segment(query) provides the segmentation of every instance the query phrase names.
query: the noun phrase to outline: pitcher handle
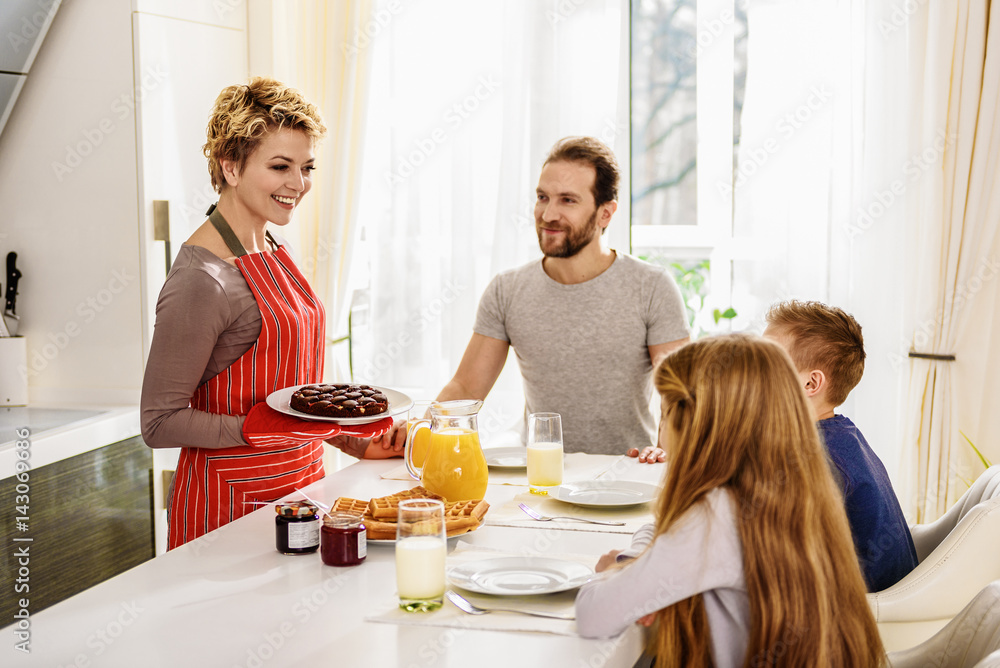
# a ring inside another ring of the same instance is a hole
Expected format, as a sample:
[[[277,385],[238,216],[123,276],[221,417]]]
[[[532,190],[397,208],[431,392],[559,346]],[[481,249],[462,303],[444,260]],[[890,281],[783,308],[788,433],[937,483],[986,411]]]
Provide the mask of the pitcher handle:
[[[404,461],[409,475],[415,480],[420,480],[422,473],[422,467],[416,467],[412,460],[412,447],[415,431],[423,426],[430,429],[431,420],[427,417],[407,422],[406,439],[404,449]]]

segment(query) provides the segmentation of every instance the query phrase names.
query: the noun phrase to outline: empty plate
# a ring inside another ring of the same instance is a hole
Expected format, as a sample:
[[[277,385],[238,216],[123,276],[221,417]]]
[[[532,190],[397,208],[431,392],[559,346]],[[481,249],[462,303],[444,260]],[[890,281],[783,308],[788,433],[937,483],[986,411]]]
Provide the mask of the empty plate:
[[[490,468],[501,469],[526,469],[526,447],[511,446],[507,447],[487,448],[483,450],[487,463]]]
[[[648,483],[629,481],[608,481],[596,480],[573,483],[566,483],[548,492],[551,497],[564,502],[585,507],[625,507],[638,505],[646,503],[656,498],[659,492],[659,487]]]
[[[504,557],[466,563],[449,569],[447,573],[448,580],[454,585],[475,593],[498,595],[531,595],[553,593],[575,589],[589,580],[593,574],[593,569],[577,562],[544,557]]]

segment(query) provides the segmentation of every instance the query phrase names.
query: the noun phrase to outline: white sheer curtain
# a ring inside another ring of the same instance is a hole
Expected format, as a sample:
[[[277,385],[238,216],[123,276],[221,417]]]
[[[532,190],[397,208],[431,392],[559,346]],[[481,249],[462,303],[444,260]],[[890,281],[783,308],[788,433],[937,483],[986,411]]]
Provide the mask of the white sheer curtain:
[[[356,312],[355,378],[407,390],[422,398],[432,398],[454,373],[471,333],[479,298],[488,281],[498,272],[539,256],[533,221],[534,190],[545,153],[562,135],[587,134],[601,137],[616,148],[623,166],[627,165],[627,100],[622,103],[620,74],[623,66],[621,28],[628,4],[623,0],[474,2],[442,0],[393,13],[373,44],[372,88],[362,202],[367,276],[357,275],[358,300],[368,298]],[[520,379],[513,357],[486,407],[480,426],[485,432],[505,426],[519,417]],[[614,223],[626,230],[627,214]]]
[[[859,0],[751,0],[748,9],[747,79],[734,197],[734,301],[738,312],[754,315],[756,332],[763,329],[763,316],[770,304],[792,298],[822,301],[845,309],[862,324],[868,358],[863,379],[839,410],[856,422],[893,477],[897,476],[901,424],[903,371],[892,363],[891,353],[900,341],[902,300],[900,236],[906,232],[906,215],[902,205],[883,207],[877,198],[899,174],[907,113],[893,106],[906,70],[886,61],[885,73],[868,71],[871,41],[880,39],[864,13],[865,3]],[[866,211],[872,201],[880,209],[871,225]]]
[[[736,244],[746,252],[733,266],[738,309],[761,315],[771,301],[793,297],[825,300],[854,314],[863,326],[868,356],[865,376],[841,410],[856,421],[886,465],[910,520],[931,521],[961,494],[982,467],[959,433],[964,432],[988,455],[997,460],[999,427],[988,411],[990,392],[1000,390],[997,374],[1000,356],[990,344],[997,327],[998,217],[996,105],[998,93],[997,30],[986,30],[997,20],[984,0],[930,3],[813,2],[755,0],[750,3],[747,90],[739,166],[743,172],[753,162],[756,169],[734,193]],[[956,363],[907,359],[908,351],[957,355]]]
[[[963,0],[953,3],[931,3],[921,8],[910,27],[911,64],[923,74],[909,101],[915,112],[919,154],[929,164],[913,226],[919,240],[917,260],[907,280],[915,308],[909,343],[910,352],[957,356],[954,362],[923,359],[909,359],[909,387],[905,451],[911,502],[919,521],[932,521],[950,507],[982,469],[973,451],[965,445],[960,430],[973,436],[989,401],[982,392],[989,369],[982,373],[992,348],[988,334],[994,322],[995,282],[1000,266],[996,248],[998,219],[1000,215],[1000,136],[997,132],[1000,95],[1000,19],[986,0]],[[996,452],[996,444],[978,443],[988,452]],[[991,293],[991,301],[984,300],[984,292]]]
[[[328,134],[317,150],[317,164],[312,190],[297,212],[294,225],[286,231],[296,250],[301,268],[327,309],[327,341],[346,335],[356,243],[359,235],[358,214],[362,167],[364,162],[371,59],[370,34],[379,29],[371,0],[307,0],[301,2],[272,4],[270,17],[273,45],[272,68],[275,77],[301,90],[307,98],[320,108]],[[327,350],[326,379],[343,379],[348,377],[346,345],[340,344]]]

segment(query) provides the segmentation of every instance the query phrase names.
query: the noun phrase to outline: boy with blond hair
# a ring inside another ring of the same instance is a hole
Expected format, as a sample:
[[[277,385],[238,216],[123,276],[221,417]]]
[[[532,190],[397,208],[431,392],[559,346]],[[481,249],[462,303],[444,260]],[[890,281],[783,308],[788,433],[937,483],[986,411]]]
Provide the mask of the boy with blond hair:
[[[764,335],[783,346],[795,364],[843,493],[846,510],[859,559],[869,591],[881,591],[896,583],[914,568],[918,561],[909,528],[884,466],[855,424],[848,417],[834,413],[863,377],[865,356],[861,327],[851,315],[838,308],[811,301],[792,301],[775,304],[767,314]]]

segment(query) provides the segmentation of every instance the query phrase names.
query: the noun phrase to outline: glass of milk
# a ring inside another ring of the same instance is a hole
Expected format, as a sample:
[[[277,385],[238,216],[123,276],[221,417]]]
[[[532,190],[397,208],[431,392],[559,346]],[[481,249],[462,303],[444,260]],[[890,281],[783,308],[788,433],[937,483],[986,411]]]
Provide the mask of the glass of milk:
[[[421,499],[400,501],[398,511],[397,538],[395,549],[396,577],[400,608],[409,612],[423,612],[435,610],[442,606],[445,584],[446,531],[444,519],[444,504],[440,501]]]
[[[557,413],[532,413],[528,416],[526,448],[527,452],[527,476],[531,494],[547,495],[550,489],[562,484],[563,480],[563,442],[561,424],[561,416]]]

